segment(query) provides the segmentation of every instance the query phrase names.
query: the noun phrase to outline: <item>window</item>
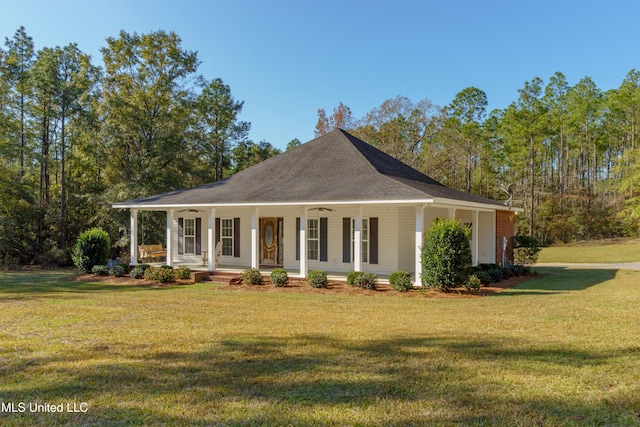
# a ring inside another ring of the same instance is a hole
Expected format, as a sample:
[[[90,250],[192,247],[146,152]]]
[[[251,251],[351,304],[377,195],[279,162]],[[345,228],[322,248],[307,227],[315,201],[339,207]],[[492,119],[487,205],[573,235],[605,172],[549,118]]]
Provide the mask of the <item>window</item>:
[[[308,219],[307,232],[308,260],[319,260],[319,219]]]
[[[233,239],[234,233],[233,226],[234,222],[233,219],[221,219],[221,230],[222,252],[222,256],[233,256]]]
[[[184,254],[195,254],[196,227],[196,222],[194,218],[184,218]]]
[[[361,237],[361,260],[364,264],[369,262],[369,218],[362,218]],[[355,252],[355,219],[352,219],[351,236],[352,242],[351,253],[353,262],[353,255]]]

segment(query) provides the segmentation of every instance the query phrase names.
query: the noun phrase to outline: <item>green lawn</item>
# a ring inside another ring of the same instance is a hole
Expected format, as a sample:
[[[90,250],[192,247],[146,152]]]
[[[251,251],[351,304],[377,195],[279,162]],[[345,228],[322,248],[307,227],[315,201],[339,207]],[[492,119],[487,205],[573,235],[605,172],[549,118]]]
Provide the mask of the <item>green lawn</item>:
[[[620,242],[601,242],[595,241],[591,242],[552,246],[543,248],[539,255],[538,262],[543,263],[557,262],[566,263],[615,263],[640,262],[640,242],[637,240],[627,240]]]
[[[496,296],[473,298],[438,298],[394,296],[354,296],[220,290],[211,284],[159,288],[67,282],[61,273],[3,273],[0,280],[0,402],[28,405],[23,413],[0,413],[1,425],[214,425],[421,426],[425,425],[612,426],[640,425],[640,272],[539,269],[546,277],[530,281]],[[70,404],[87,412],[67,413],[30,413],[29,403]]]

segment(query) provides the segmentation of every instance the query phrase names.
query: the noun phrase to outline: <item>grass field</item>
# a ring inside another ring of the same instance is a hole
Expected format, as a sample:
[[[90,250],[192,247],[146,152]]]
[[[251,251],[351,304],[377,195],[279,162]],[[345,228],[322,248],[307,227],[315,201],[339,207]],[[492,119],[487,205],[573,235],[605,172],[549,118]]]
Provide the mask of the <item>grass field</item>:
[[[609,241],[601,241],[585,242],[562,245],[556,245],[543,248],[539,255],[538,262],[543,263],[557,262],[566,263],[615,263],[640,262],[640,241],[635,240]]]
[[[640,425],[640,272],[539,269],[545,277],[521,284],[496,296],[472,298],[407,298],[400,296],[350,296],[220,290],[211,284],[157,288],[65,281],[65,273],[2,273],[0,279],[0,399],[3,405],[0,425],[17,425],[235,425],[400,426],[447,425],[580,426],[587,425],[626,426]],[[30,403],[56,405],[67,404],[87,412],[30,412]],[[23,413],[9,413],[9,403],[26,405]]]

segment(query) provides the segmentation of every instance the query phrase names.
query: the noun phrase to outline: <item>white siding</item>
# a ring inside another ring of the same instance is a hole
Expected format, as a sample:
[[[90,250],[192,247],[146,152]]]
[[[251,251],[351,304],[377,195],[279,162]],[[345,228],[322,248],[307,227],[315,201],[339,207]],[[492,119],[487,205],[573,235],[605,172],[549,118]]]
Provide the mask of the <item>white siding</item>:
[[[398,250],[398,270],[402,270],[411,273],[415,273],[415,252],[416,208],[412,206],[410,207],[400,207],[398,210]]]
[[[479,214],[479,226],[478,230],[479,244],[478,263],[495,263],[496,244],[495,233],[495,212],[487,212],[481,211]]]

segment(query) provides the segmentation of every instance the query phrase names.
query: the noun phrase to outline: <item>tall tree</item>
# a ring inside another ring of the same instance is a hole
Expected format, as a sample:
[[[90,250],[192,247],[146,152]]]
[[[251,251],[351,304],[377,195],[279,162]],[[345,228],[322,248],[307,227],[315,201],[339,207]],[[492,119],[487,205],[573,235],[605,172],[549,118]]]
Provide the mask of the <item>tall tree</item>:
[[[334,108],[332,115],[327,117],[325,109],[318,109],[318,120],[316,125],[314,135],[318,137],[328,133],[335,129],[341,128],[342,129],[351,129],[354,125],[355,121],[349,107],[340,102],[338,106]]]
[[[19,154],[20,175],[24,178],[25,168],[25,152],[27,148],[27,126],[26,101],[29,90],[29,76],[31,68],[35,60],[35,54],[33,41],[31,37],[27,35],[25,27],[21,26],[15,33],[13,39],[5,38],[5,46],[8,48],[4,64],[5,71],[12,84],[14,97],[20,117]]]
[[[181,39],[173,32],[159,31],[141,35],[121,32],[118,38],[107,38],[107,47],[101,49],[105,66],[100,113],[103,118],[101,137],[108,178],[114,191],[120,192],[122,197],[136,197],[182,187],[184,183],[184,173],[190,163],[187,136],[190,120],[192,88],[200,83],[200,78],[196,73],[199,63],[196,53],[184,50],[181,46]]]
[[[242,110],[244,102],[235,100],[231,94],[229,86],[224,84],[222,80],[218,78],[208,84],[197,98],[195,102],[197,138],[202,155],[207,161],[207,169],[213,170],[213,174],[210,178],[215,182],[224,178],[225,169],[229,166],[232,146],[246,140],[251,126],[249,122],[239,121],[238,117]]]

